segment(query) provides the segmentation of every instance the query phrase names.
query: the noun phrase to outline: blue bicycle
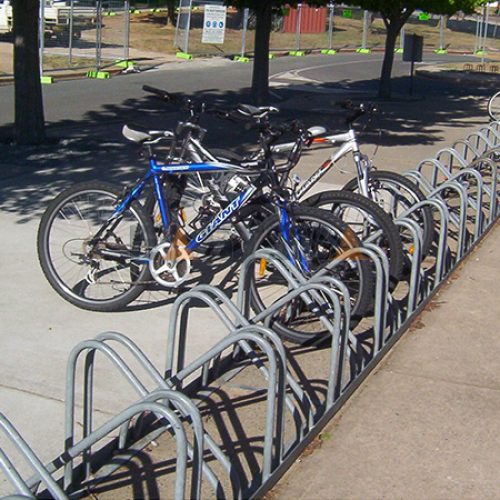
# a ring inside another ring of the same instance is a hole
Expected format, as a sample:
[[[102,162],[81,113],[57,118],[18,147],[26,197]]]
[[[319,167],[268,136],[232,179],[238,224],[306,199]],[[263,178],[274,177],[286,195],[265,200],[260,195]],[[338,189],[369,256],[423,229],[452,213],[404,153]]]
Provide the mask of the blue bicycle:
[[[201,146],[199,135],[203,129],[194,123],[185,122],[174,131],[147,131],[124,127],[124,136],[149,150],[149,167],[145,176],[126,190],[100,181],[82,182],[62,192],[50,204],[42,217],[38,234],[38,253],[42,269],[51,286],[66,300],[81,308],[97,311],[113,311],[122,309],[137,298],[152,282],[169,289],[181,289],[191,275],[192,254],[198,252],[203,244],[225,225],[230,225],[241,240],[245,255],[250,255],[260,248],[270,247],[280,250],[304,275],[310,275],[347,250],[359,246],[359,241],[346,225],[327,212],[318,209],[301,207],[294,199],[294,193],[282,187],[272,157],[270,145],[278,136],[275,131],[262,139],[268,153],[263,160],[239,164],[219,161]],[[187,218],[183,201],[189,176],[206,175],[213,190],[220,193],[217,202],[217,213],[196,226]],[[336,270],[350,290],[354,314],[363,314],[372,302],[371,272],[366,261],[351,256]],[[273,269],[257,263],[252,283],[252,300],[255,309],[261,310],[286,290],[286,285]],[[286,310],[276,321],[277,329],[297,341],[311,336],[311,319],[301,306]],[[258,226],[248,223],[259,210],[259,199],[263,194],[273,201],[275,213],[270,216],[268,207]],[[166,163],[159,162],[153,153],[153,145],[168,139],[172,145]],[[223,176],[228,174],[232,189],[223,191],[217,184],[224,185]]]

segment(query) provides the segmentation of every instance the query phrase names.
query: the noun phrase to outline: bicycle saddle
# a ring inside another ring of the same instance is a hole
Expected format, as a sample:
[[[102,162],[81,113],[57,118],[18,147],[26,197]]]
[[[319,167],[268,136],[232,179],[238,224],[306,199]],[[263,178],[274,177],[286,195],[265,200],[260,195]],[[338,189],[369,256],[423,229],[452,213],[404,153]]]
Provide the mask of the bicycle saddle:
[[[276,112],[280,111],[276,107],[270,106],[265,106],[257,107],[252,105],[246,104],[240,104],[237,109],[239,113],[252,118],[261,118],[265,116],[270,113]]]
[[[128,125],[124,125],[122,129],[122,133],[125,138],[131,141],[136,143],[141,144],[147,141],[153,140],[154,138],[171,136],[173,134],[168,131],[161,131],[149,130],[144,128],[137,125],[132,126],[135,128],[128,127]]]
[[[311,138],[313,138],[326,134],[327,130],[324,127],[320,126],[313,126],[307,129],[310,139]]]

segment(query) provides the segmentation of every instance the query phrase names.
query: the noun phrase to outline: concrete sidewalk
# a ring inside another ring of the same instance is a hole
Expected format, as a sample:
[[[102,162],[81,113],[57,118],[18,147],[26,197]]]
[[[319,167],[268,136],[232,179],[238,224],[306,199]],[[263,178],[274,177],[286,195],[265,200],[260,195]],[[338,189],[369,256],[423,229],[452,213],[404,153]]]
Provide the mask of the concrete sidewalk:
[[[500,271],[498,256],[500,241],[499,223],[454,274],[388,356],[363,384],[341,411],[328,425],[318,439],[292,467],[266,499],[337,499],[424,498],[435,499],[482,498],[500,498],[500,335],[498,307]]]

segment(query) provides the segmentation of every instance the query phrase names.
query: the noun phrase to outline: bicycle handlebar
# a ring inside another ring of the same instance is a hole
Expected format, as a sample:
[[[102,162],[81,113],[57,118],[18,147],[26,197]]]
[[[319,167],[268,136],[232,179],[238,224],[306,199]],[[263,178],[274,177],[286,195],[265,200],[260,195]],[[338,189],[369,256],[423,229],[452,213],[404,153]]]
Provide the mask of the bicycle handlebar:
[[[156,96],[167,102],[178,105],[189,111],[192,117],[199,118],[202,113],[213,114],[221,118],[232,119],[232,114],[236,111],[232,108],[227,108],[211,104],[209,105],[202,101],[198,101],[191,98],[168,92],[162,89],[156,88],[145,84],[142,88],[143,90]]]
[[[352,113],[346,117],[345,122],[349,126],[360,117],[366,114],[370,114],[371,115],[379,111],[376,105],[372,103],[361,103],[357,106],[350,100],[346,100],[344,101],[336,101],[335,105],[347,110],[352,110]]]

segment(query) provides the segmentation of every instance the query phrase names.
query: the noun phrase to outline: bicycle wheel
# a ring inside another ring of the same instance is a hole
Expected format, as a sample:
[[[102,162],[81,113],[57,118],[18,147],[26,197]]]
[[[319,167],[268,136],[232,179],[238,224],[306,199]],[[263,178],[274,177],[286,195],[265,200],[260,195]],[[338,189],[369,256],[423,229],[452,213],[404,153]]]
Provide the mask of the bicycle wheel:
[[[300,246],[309,268],[306,277],[310,276],[333,260],[340,257],[349,249],[359,247],[359,241],[355,235],[343,222],[338,220],[329,213],[315,208],[293,207],[291,215],[300,243],[295,242],[296,249]],[[316,314],[308,308],[301,298],[295,298],[273,315],[272,328],[284,337],[296,343],[302,343],[323,337],[329,333]],[[371,308],[374,285],[372,268],[368,260],[356,255],[345,259],[328,274],[340,279],[350,291],[351,309],[353,317],[360,317]],[[289,288],[285,278],[270,264],[261,258],[254,266],[250,275],[250,294],[252,308],[258,313],[264,310],[288,292]],[[280,219],[275,214],[265,220],[245,246],[245,258],[260,249],[271,248],[287,255],[286,247],[295,244],[292,242],[284,243],[280,229]],[[293,259],[295,265],[298,259]]]
[[[374,170],[369,173],[369,184],[370,190],[374,197],[373,201],[390,214],[393,219],[397,218],[405,211],[415,204],[426,199],[424,195],[417,185],[407,178],[399,174],[390,171]],[[430,251],[434,238],[435,230],[432,210],[428,205],[412,213],[410,217],[417,222],[422,229],[423,233],[422,242],[422,256],[425,257]],[[411,250],[411,246],[413,242],[412,236],[406,230],[401,229],[400,234],[405,248]],[[359,192],[357,177],[345,184],[344,189],[350,191]]]
[[[120,197],[121,190],[109,184],[97,181],[82,183],[64,191],[52,201],[43,215],[39,226],[37,246],[40,264],[47,279],[56,292],[69,302],[81,308],[96,311],[113,311],[121,309],[140,295],[144,288],[144,281],[150,279],[148,264],[148,253],[156,241],[152,225],[139,203],[135,202],[118,217],[115,223],[109,225],[96,241],[94,237],[113,213]]]
[[[393,282],[397,282],[401,277],[404,261],[403,246],[397,226],[393,223],[389,215],[372,201],[356,193],[348,191],[326,191],[312,196],[300,203],[306,206],[314,207],[329,211],[336,217],[346,223],[362,243],[367,242],[373,243],[381,247],[388,256],[390,276]]]
[[[500,91],[491,96],[488,102],[488,112],[489,116],[492,121],[500,121]]]

